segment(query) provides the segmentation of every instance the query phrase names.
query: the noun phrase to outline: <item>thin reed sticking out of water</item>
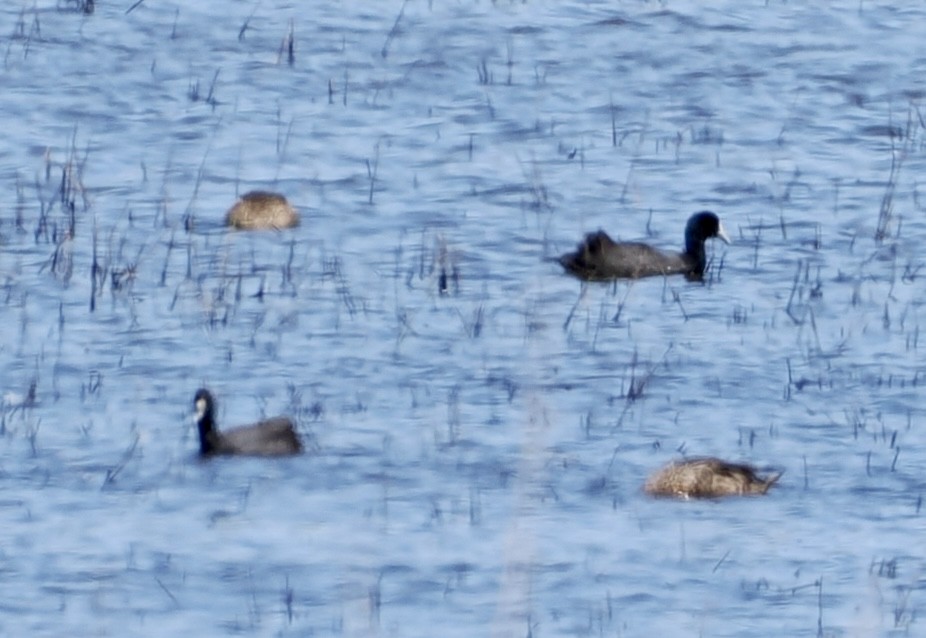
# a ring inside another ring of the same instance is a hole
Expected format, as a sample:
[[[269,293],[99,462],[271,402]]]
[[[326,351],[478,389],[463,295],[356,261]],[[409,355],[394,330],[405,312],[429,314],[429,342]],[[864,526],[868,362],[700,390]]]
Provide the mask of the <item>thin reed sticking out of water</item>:
[[[115,483],[118,476],[125,468],[128,463],[134,456],[140,438],[137,432],[129,446],[123,454],[119,461],[112,467],[107,469],[106,475],[100,490],[103,490]]]
[[[95,0],[65,0],[63,5],[59,2],[57,6],[58,11],[69,12],[74,12],[81,13],[85,15],[92,15],[95,10]]]
[[[34,235],[36,243],[42,240],[52,243],[60,243],[65,237],[73,238],[77,230],[77,213],[79,208],[82,213],[88,211],[91,205],[86,188],[83,183],[83,174],[89,154],[89,148],[84,151],[82,157],[78,157],[76,142],[77,129],[75,128],[70,141],[66,159],[59,165],[53,160],[51,151],[47,149],[44,159],[44,185],[51,185],[54,172],[60,169],[60,177],[51,197],[47,199],[43,192],[43,183],[37,178],[35,183],[40,212]],[[61,211],[65,217],[63,225],[51,217],[56,205],[60,206]]]
[[[447,242],[442,236],[438,235],[435,239],[436,247],[436,254],[433,259],[431,266],[431,271],[438,270],[438,295],[445,296],[449,294],[459,295],[460,291],[460,278],[457,263],[458,259],[455,251],[448,249]]]
[[[630,365],[630,377],[628,386],[623,396],[625,400],[623,409],[616,422],[611,428],[611,435],[621,428],[625,417],[635,402],[642,397],[647,386],[661,365],[666,365],[668,360],[668,355],[675,345],[670,343],[659,362],[651,364],[644,374],[639,377],[636,374],[637,358],[637,353],[635,349]]]
[[[274,179],[275,182],[279,174],[280,168],[285,158],[286,153],[292,134],[294,123],[294,118],[290,117],[288,124],[287,122],[285,133],[281,132],[284,120],[281,109],[277,109],[277,120],[279,123],[277,127],[276,152],[278,157],[278,163]]]
[[[370,183],[369,187],[368,204],[372,206],[373,202],[374,192],[377,175],[380,147],[380,143],[378,140],[374,147],[374,154],[372,164],[369,159],[365,160],[368,176]]]
[[[287,56],[287,62],[290,67],[294,66],[295,59],[294,50],[294,23],[292,19],[290,19],[287,33],[282,40],[278,53],[277,64],[279,64],[285,51]]]
[[[91,276],[91,291],[89,308],[91,313],[95,311],[95,304],[98,293],[98,285],[102,286],[97,283],[102,281],[102,277],[105,276],[99,264],[98,255],[98,234],[96,222],[94,219],[92,234],[92,253]]]
[[[580,291],[575,303],[574,303],[563,324],[562,328],[564,332],[568,329],[570,324],[579,305],[586,295],[588,288],[588,284],[583,281],[580,287]]]
[[[408,0],[404,0],[395,19],[394,23],[387,36],[380,53],[382,58],[384,59],[388,57],[388,50],[391,43],[397,34],[399,29],[399,24],[403,16]]]
[[[246,32],[249,28],[250,23],[253,18],[260,7],[261,3],[257,2],[254,6],[251,12],[242,24],[239,30],[237,38],[239,42],[243,41]]]
[[[900,172],[907,154],[915,147],[914,139],[918,128],[917,119],[914,115],[912,106],[908,111],[907,118],[907,123],[902,135],[904,142],[900,150],[895,148],[894,135],[890,135],[891,145],[891,165],[888,179],[879,209],[878,223],[874,237],[876,243],[880,244],[890,236],[893,217],[893,198]]]
[[[217,68],[210,83],[208,92],[203,101],[214,108],[218,105],[215,95],[215,90],[220,70]],[[194,103],[200,101],[201,97],[200,80],[198,78],[189,80],[188,91],[187,95],[190,101]]]
[[[879,207],[879,213],[877,226],[874,238],[876,243],[880,244],[889,236],[890,230],[890,226],[893,216],[893,197],[899,172],[906,154],[901,152],[899,158],[893,147],[893,138],[892,138],[891,161],[891,166],[889,175],[884,194]]]

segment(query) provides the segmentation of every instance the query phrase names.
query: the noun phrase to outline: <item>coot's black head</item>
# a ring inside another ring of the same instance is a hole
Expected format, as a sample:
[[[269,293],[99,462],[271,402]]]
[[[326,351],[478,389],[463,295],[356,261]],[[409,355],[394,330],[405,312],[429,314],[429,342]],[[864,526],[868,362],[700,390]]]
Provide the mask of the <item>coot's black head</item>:
[[[716,237],[729,244],[730,240],[723,227],[717,215],[709,211],[702,211],[692,215],[687,222],[685,233],[685,249],[684,258],[692,265],[686,275],[689,280],[701,280],[706,267],[705,240]]]
[[[200,451],[202,455],[209,455],[214,453],[220,436],[216,429],[214,418],[214,400],[210,392],[205,389],[199,389],[195,395],[194,402],[195,414],[200,442]]]
[[[209,391],[205,389],[200,389],[195,393],[194,404],[196,419],[200,426],[207,425],[210,429],[213,425],[214,405],[214,401],[213,397]]]
[[[692,215],[689,219],[686,226],[686,248],[691,248],[692,241],[701,243],[710,238],[716,237],[729,244],[730,240],[723,227],[718,216],[714,213],[709,211],[702,211]]]

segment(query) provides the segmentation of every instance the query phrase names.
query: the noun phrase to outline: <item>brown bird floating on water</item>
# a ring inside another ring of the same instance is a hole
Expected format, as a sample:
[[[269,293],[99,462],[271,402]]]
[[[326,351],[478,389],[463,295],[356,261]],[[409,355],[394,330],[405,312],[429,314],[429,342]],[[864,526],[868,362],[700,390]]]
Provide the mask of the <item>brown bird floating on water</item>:
[[[275,230],[294,227],[299,224],[299,217],[296,211],[283,195],[265,191],[251,191],[241,196],[226,214],[226,225],[240,230]]]
[[[694,213],[688,220],[685,231],[685,252],[664,251],[640,242],[616,242],[602,230],[588,234],[573,253],[564,254],[557,260],[567,272],[583,280],[600,281],[622,278],[638,278],[651,276],[683,274],[690,280],[697,281],[702,279],[706,266],[705,241],[715,236],[729,245],[730,241],[717,215],[709,211]]]
[[[293,423],[288,417],[279,416],[264,420],[252,425],[235,428],[223,433],[218,431],[214,417],[215,403],[210,391],[201,388],[196,393],[194,402],[200,441],[200,454],[205,457],[219,455],[279,456],[299,454],[302,450],[302,445],[295,431]]]
[[[781,478],[782,472],[777,472],[764,477],[759,476],[756,469],[748,465],[728,462],[716,458],[706,457],[678,461],[664,467],[649,477],[643,489],[649,495],[663,497],[696,498],[713,498],[736,495],[763,495]]]

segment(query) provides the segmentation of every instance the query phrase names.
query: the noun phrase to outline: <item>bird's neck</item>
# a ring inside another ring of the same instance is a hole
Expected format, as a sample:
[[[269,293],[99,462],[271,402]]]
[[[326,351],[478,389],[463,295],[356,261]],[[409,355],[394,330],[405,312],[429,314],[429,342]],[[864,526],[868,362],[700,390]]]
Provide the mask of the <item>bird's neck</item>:
[[[199,419],[198,424],[201,452],[203,454],[210,454],[215,450],[216,444],[216,432],[212,414],[209,410]]]
[[[686,254],[692,261],[697,269],[703,273],[706,262],[705,241],[694,235],[690,234],[686,236]]]

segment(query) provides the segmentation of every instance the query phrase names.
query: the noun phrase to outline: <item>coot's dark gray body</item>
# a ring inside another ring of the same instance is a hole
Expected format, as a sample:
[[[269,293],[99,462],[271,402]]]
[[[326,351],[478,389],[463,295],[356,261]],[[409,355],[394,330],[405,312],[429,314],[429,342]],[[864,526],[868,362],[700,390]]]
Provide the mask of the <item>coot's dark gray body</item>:
[[[764,495],[781,477],[780,471],[764,477],[759,475],[756,469],[748,465],[728,462],[717,458],[706,457],[690,459],[673,463],[659,470],[647,480],[644,489],[648,494],[655,496],[689,498],[713,498],[735,495]]]
[[[731,243],[717,215],[708,211],[702,211],[691,216],[685,227],[685,252],[663,251],[640,242],[615,242],[603,231],[589,233],[575,251],[562,256],[557,260],[569,273],[583,280],[599,281],[621,278],[635,278],[681,274],[692,280],[702,280],[706,266],[705,241],[715,236],[727,243]]]
[[[278,456],[298,454],[302,451],[302,446],[291,420],[286,417],[276,417],[264,420],[252,425],[235,428],[219,433],[214,420],[215,403],[209,390],[201,389],[196,394],[194,402],[200,441],[200,452],[202,456],[225,455]]]

